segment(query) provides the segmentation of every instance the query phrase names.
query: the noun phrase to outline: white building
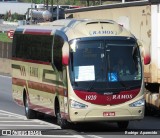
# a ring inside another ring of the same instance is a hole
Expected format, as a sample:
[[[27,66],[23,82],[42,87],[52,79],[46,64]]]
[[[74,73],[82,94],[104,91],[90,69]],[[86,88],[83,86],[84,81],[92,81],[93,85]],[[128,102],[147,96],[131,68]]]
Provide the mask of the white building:
[[[3,15],[7,13],[5,12],[10,12],[11,14],[18,13],[20,15],[25,15],[29,8],[33,7],[34,9],[35,5],[36,4],[28,3],[14,2],[7,2],[5,0],[4,1],[5,1],[5,2],[2,2],[1,3],[2,0],[0,0],[0,10],[0,15]]]
[[[0,0],[0,2],[18,2],[18,0]]]

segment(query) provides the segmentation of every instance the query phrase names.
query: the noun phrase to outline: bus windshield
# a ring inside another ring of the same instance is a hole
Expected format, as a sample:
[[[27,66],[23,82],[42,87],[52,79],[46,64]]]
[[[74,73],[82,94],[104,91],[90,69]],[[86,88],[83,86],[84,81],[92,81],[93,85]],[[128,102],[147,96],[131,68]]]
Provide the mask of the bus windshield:
[[[78,90],[76,89],[91,92],[104,93],[108,92],[117,93],[121,91],[134,89],[139,88],[140,88],[142,80],[142,72],[140,54],[139,49],[136,43],[133,39],[123,40],[110,40],[112,39],[107,40],[103,39],[99,40],[92,39],[94,40],[78,40],[71,43],[70,58],[70,77],[73,88],[73,89]]]

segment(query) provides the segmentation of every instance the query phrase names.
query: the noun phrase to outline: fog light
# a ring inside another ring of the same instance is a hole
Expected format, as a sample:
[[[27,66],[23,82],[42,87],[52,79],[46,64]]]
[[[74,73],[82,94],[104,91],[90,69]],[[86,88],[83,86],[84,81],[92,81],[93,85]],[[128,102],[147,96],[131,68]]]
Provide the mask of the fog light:
[[[75,115],[79,114],[77,113],[79,112],[75,112]]]
[[[70,100],[70,104],[71,108],[83,109],[89,107],[86,105],[73,100]]]
[[[143,99],[145,98],[141,99],[135,102],[130,104],[129,106],[132,107],[138,107],[146,105],[145,104],[145,100]]]
[[[139,110],[138,113],[141,114],[142,114],[142,110]]]

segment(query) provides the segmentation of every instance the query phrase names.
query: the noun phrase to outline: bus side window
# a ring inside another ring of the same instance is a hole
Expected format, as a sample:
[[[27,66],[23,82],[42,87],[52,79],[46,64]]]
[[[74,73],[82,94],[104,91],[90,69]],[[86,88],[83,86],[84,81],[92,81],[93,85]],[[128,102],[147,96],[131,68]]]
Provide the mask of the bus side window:
[[[14,51],[13,55],[14,54],[13,56],[19,58],[24,58],[26,55],[26,51],[27,53],[26,49],[27,50],[25,46],[25,42],[23,41],[25,41],[25,37],[23,35],[19,35],[17,34],[15,39],[16,43],[15,41],[13,45],[14,49],[13,47]]]
[[[51,62],[51,52],[52,46],[53,36],[39,35],[35,35],[25,34],[21,35],[19,34],[15,34],[14,40],[13,43],[13,49],[12,56],[18,58],[33,60],[41,61],[46,62]]]
[[[14,34],[14,36],[12,44],[12,57],[16,57],[16,45],[18,41],[17,38],[18,40],[18,35],[16,34]]]
[[[35,35],[31,36],[33,35],[28,35],[27,37],[26,35],[26,39],[28,36],[28,39],[26,41],[27,47],[26,45],[27,49],[26,51],[29,51],[25,54],[27,54],[27,59],[42,61],[47,62],[51,61],[51,52],[52,40],[52,36]],[[28,40],[29,42],[27,45]]]
[[[51,36],[43,36],[41,40],[43,41],[41,41],[42,45],[41,43],[42,48],[41,51],[42,55],[41,53],[43,59],[42,60],[46,62],[51,62],[51,50],[53,37]]]
[[[62,71],[62,49],[64,42],[63,38],[61,36],[57,35],[55,35],[54,39],[53,54],[53,60],[54,64],[58,71]]]

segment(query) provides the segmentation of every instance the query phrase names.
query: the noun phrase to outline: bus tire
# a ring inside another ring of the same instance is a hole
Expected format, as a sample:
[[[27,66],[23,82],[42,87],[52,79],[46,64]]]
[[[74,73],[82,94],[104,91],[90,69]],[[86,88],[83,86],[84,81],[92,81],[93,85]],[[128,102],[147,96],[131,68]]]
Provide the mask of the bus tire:
[[[57,113],[57,123],[62,129],[66,129],[69,128],[69,124],[68,121],[62,118],[61,119],[61,114],[59,113]]]
[[[61,117],[59,103],[57,99],[56,101],[55,107],[56,111],[56,115],[57,123],[62,129],[65,129],[69,128],[69,122]]]
[[[24,101],[25,99],[24,103],[25,111],[25,115],[27,118],[28,119],[35,119],[36,117],[36,112],[33,110],[29,108],[29,104],[28,97],[26,95],[25,97]]]
[[[125,128],[126,130],[129,124],[129,121],[119,121],[121,122],[117,122],[119,129],[124,130]]]
[[[148,105],[147,104],[145,100],[145,107],[144,114],[145,116],[149,115]]]

